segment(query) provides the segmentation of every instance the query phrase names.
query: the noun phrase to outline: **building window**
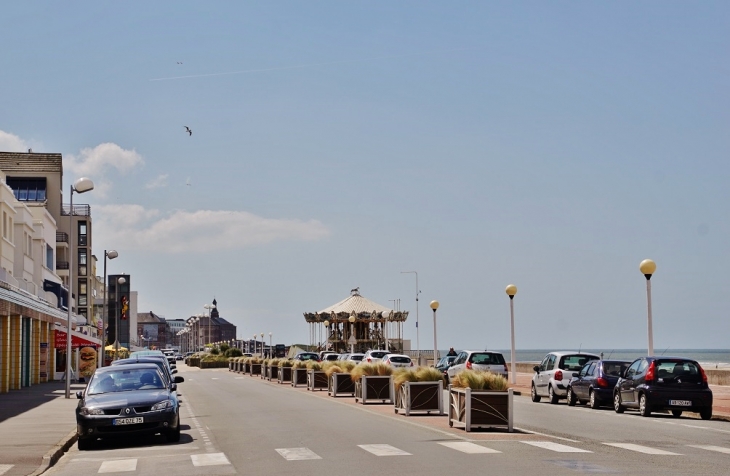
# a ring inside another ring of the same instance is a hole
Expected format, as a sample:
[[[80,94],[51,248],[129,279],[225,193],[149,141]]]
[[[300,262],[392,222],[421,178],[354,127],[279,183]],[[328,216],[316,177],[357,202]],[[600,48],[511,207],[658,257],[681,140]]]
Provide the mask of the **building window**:
[[[85,221],[79,221],[78,224],[78,245],[81,246],[87,246],[87,222]]]
[[[53,249],[50,245],[46,244],[46,267],[51,270],[53,271],[54,269],[54,253]]]
[[[83,249],[79,249],[78,254],[78,270],[79,276],[87,276],[87,251],[84,247]]]
[[[12,189],[17,200],[22,201],[27,201],[42,202],[46,200],[46,178],[16,178],[8,177],[6,181],[7,185]]]

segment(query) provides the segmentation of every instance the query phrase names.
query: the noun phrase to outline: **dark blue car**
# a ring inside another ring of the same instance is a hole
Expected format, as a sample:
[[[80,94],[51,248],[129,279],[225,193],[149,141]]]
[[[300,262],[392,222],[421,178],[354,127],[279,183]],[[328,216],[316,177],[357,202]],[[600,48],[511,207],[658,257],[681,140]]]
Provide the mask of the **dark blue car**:
[[[573,406],[577,403],[589,403],[590,407],[594,409],[604,406],[612,405],[613,399],[613,390],[620,377],[630,365],[631,361],[615,360],[598,360],[586,363],[579,372],[574,374],[568,385],[567,396],[568,405]]]

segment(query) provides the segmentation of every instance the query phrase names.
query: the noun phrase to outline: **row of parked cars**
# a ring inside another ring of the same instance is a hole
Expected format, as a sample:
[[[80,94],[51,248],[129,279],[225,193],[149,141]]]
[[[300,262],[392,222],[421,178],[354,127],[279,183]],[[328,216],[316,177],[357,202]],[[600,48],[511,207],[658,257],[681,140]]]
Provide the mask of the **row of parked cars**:
[[[414,363],[410,357],[406,355],[392,353],[387,350],[369,350],[365,353],[339,353],[328,351],[324,351],[319,353],[309,352],[301,352],[294,357],[294,360],[339,361],[352,361],[358,363],[373,363],[380,362],[395,367],[413,367]]]
[[[531,397],[533,402],[540,402],[544,396],[554,405],[564,398],[570,405],[589,404],[592,409],[610,405],[618,413],[622,413],[627,409],[637,409],[642,416],[648,416],[654,411],[669,411],[678,418],[685,411],[697,412],[704,421],[712,417],[713,396],[704,371],[699,363],[691,359],[679,357],[649,356],[636,359],[632,361],[604,359],[595,354],[576,352],[549,352],[535,370],[531,385]]]

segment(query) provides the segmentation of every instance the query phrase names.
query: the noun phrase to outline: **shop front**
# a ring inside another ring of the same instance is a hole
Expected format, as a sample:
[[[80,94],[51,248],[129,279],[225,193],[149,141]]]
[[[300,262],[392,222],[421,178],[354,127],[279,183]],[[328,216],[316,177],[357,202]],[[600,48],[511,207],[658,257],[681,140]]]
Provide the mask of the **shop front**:
[[[101,346],[101,341],[87,335],[72,331],[71,336],[71,378],[74,380],[88,380],[97,368],[99,360],[99,354]],[[65,331],[55,330],[54,348],[56,356],[55,362],[54,377],[55,380],[62,380],[65,376],[67,360],[67,335]]]

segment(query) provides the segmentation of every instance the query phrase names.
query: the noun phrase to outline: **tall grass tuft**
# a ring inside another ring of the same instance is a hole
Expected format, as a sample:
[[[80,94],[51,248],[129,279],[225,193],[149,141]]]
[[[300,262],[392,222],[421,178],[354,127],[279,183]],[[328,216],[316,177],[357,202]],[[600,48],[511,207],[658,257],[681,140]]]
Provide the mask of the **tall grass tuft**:
[[[318,371],[322,370],[322,365],[321,363],[314,360],[309,360],[307,361],[306,362],[306,368],[310,370]]]
[[[328,377],[331,377],[332,374],[337,373],[343,373],[343,369],[338,365],[337,366],[337,362],[331,362],[331,365],[323,365],[323,369]]]
[[[293,367],[293,361],[288,359],[282,358],[279,363],[280,367]]]
[[[506,391],[509,386],[506,378],[490,372],[464,370],[457,373],[451,380],[452,387],[457,388],[470,388],[474,390]]]

